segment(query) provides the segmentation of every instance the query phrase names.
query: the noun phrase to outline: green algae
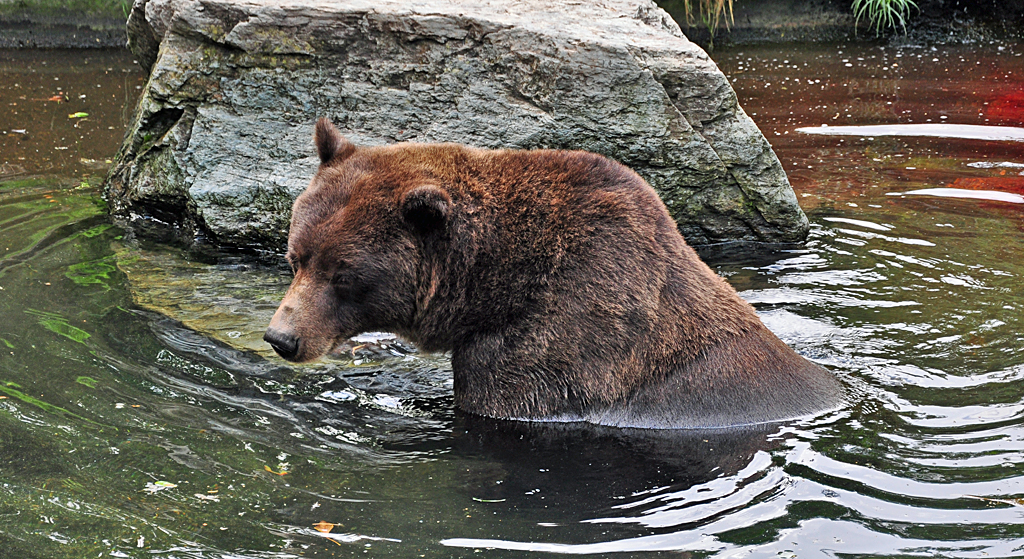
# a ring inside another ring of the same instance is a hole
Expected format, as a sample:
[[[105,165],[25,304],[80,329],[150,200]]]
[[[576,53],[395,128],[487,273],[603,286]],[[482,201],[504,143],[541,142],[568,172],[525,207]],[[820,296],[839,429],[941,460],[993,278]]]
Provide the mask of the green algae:
[[[78,343],[84,344],[86,340],[90,338],[91,334],[75,326],[70,325],[66,318],[57,314],[33,309],[26,309],[24,313],[37,317],[39,324],[48,330]]]
[[[93,285],[98,285],[105,289],[110,289],[108,282],[111,278],[110,274],[116,272],[117,269],[113,262],[114,260],[112,256],[108,256],[94,261],[83,262],[69,266],[64,275],[76,284],[84,286]]]
[[[18,389],[23,388],[16,383],[7,381],[0,380],[0,392],[9,396],[36,407],[48,413],[56,415],[64,415],[93,424],[98,424],[89,419],[74,413],[64,408],[44,401],[29,395]]]
[[[94,378],[82,375],[84,376],[78,376],[74,381],[80,384],[89,388],[96,388],[98,381]]]

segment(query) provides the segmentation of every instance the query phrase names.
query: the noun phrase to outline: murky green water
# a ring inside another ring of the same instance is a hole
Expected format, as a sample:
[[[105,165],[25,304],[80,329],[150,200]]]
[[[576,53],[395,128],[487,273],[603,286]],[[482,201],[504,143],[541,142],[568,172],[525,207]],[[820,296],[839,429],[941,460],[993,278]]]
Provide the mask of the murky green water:
[[[382,337],[364,337],[326,363],[305,367],[286,365],[258,340],[289,280],[286,269],[232,254],[194,254],[126,239],[105,217],[91,167],[114,154],[125,104],[142,78],[124,54],[109,53],[87,72],[82,53],[0,53],[2,112],[0,207],[0,557],[526,557],[551,553],[733,557],[898,556],[1002,557],[1024,555],[1024,333],[1024,205],[985,193],[1022,194],[1024,142],[905,137],[819,136],[796,132],[801,127],[943,122],[1020,128],[1024,65],[1020,44],[961,47],[763,47],[716,52],[746,108],[775,146],[814,225],[807,248],[776,255],[737,257],[715,263],[782,339],[839,374],[851,390],[851,404],[836,414],[759,433],[673,433],[496,423],[453,412],[448,362]],[[937,189],[978,192],[983,199],[906,193]],[[110,88],[113,101],[86,107],[93,89]],[[40,101],[56,95],[58,83],[68,102]]]

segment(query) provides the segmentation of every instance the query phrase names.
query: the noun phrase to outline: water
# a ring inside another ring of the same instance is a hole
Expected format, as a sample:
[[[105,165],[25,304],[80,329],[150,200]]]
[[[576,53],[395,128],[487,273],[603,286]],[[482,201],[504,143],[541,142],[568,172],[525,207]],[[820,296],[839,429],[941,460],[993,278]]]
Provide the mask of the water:
[[[1024,323],[1024,259],[1024,206],[1011,198],[1024,194],[1024,142],[913,135],[831,136],[797,132],[803,127],[941,124],[1021,128],[1022,45],[1005,43],[964,47],[780,46],[721,50],[714,55],[733,80],[742,104],[776,147],[813,226],[806,248],[772,255],[731,255],[712,263],[759,311],[766,324],[799,352],[835,371],[849,388],[850,404],[840,411],[792,425],[735,433],[649,432],[552,425],[506,424],[461,415],[452,408],[450,368],[444,356],[425,356],[385,336],[362,336],[325,363],[298,368],[276,359],[258,339],[289,279],[284,267],[233,254],[195,253],[133,241],[106,221],[96,187],[100,164],[115,153],[129,103],[142,77],[123,53],[1,53],[0,99],[8,133],[0,138],[0,551],[0,557],[526,557],[565,554],[716,557],[915,556],[983,557],[1024,555]],[[80,92],[108,89],[111,102],[85,106]],[[14,119],[11,110],[28,105],[32,119]],[[69,102],[31,101],[56,96],[58,83]]]

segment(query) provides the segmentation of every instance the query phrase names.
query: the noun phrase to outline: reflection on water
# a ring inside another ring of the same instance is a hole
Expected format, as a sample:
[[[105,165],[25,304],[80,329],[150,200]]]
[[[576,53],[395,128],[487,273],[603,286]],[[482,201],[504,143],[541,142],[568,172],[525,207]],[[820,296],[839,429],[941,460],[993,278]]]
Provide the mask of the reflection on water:
[[[0,50],[0,72],[4,83],[0,85],[0,178],[50,173],[66,177],[77,177],[104,172],[124,133],[132,102],[144,82],[144,77],[130,56],[121,51],[96,50],[20,50]]]
[[[1024,128],[1019,128],[1004,126],[992,126],[953,124],[939,124],[903,124],[881,125],[845,126],[833,126],[823,125],[819,127],[803,127],[795,130],[800,133],[817,135],[870,137],[879,136],[914,136],[993,141],[1024,141]]]
[[[295,367],[274,357],[258,339],[289,279],[283,267],[236,254],[194,253],[132,241],[107,223],[95,184],[80,160],[112,156],[118,138],[89,137],[90,152],[69,162],[4,148],[5,170],[20,166],[0,187],[0,557],[517,557],[553,553],[622,557],[624,552],[674,556],[1017,556],[1024,545],[1024,376],[1023,337],[1024,210],[1012,197],[1021,195],[1024,143],[920,136],[827,136],[796,133],[799,127],[940,124],[1016,127],[1024,64],[1017,44],[932,48],[790,46],[733,49],[716,53],[745,107],[776,147],[813,225],[807,247],[774,254],[734,254],[713,264],[758,310],[765,323],[796,350],[836,372],[849,387],[851,404],[840,411],[786,426],[735,432],[649,432],[571,425],[505,423],[465,416],[452,407],[450,366],[445,355],[424,355],[382,334],[359,337],[323,363]],[[39,86],[84,64],[55,53],[34,58]],[[121,107],[88,107],[97,122],[119,121]],[[0,90],[28,79],[7,68]],[[38,177],[38,172],[60,164],[69,178]],[[122,55],[111,55],[107,68],[131,62]]]
[[[933,188],[931,189],[925,189],[913,190],[901,193],[888,193],[891,195],[897,195],[901,196],[912,195],[973,199],[1019,204],[1024,203],[1024,196],[1008,192],[988,190],[970,190],[954,188]]]

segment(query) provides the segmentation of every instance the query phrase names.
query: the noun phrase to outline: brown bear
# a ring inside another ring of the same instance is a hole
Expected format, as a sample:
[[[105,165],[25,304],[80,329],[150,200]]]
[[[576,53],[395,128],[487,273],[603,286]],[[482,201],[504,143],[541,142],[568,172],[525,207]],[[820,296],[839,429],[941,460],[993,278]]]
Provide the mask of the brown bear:
[[[327,119],[317,121],[314,138],[321,164],[309,187],[294,201],[287,255],[295,276],[264,337],[284,359],[299,362],[317,359],[348,338],[365,331],[392,331],[427,351],[451,351],[455,404],[466,412],[502,419],[591,423],[638,428],[716,428],[787,420],[838,406],[843,396],[840,384],[829,372],[797,355],[762,324],[751,307],[688,247],[655,191],[635,172],[602,156],[580,151],[483,150],[459,145],[404,143],[380,147],[357,147],[341,136]]]

